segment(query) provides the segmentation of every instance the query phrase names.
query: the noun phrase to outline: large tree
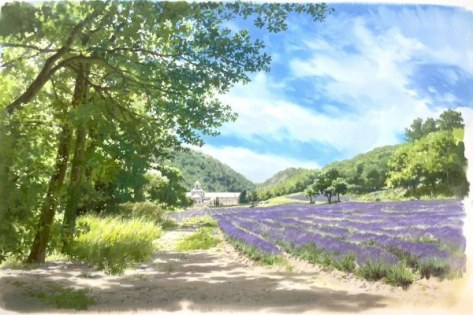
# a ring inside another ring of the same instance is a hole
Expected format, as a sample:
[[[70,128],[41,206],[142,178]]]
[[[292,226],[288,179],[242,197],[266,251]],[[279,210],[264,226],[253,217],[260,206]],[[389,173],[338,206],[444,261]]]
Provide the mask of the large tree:
[[[46,2],[35,5],[24,3],[7,4],[2,7],[0,23],[0,44],[2,48],[2,75],[9,76],[18,83],[0,105],[3,109],[0,142],[5,152],[11,152],[34,132],[31,128],[23,135],[14,134],[8,129],[30,116],[38,119],[43,129],[42,140],[49,131],[47,158],[49,162],[49,180],[42,180],[41,202],[29,207],[32,217],[37,218],[36,232],[28,260],[32,262],[44,261],[52,224],[58,208],[65,211],[62,225],[64,250],[71,243],[77,212],[83,205],[83,197],[93,177],[95,187],[106,187],[115,194],[130,195],[136,200],[140,200],[146,172],[154,160],[166,157],[168,149],[178,147],[183,143],[201,145],[201,135],[216,135],[221,124],[236,118],[230,107],[219,102],[218,95],[227,92],[236,82],[248,82],[250,73],[269,69],[270,57],[263,52],[264,42],[251,39],[247,30],[231,31],[224,23],[237,16],[253,19],[256,26],[276,33],[286,28],[286,17],[289,12],[308,13],[317,21],[323,19],[328,11],[324,4],[304,5],[300,4],[202,3],[133,1],[125,2]],[[10,163],[13,158],[22,159],[12,153],[1,163],[2,191],[16,189],[20,177]],[[2,219],[13,215],[17,211],[15,202],[3,203],[0,213]],[[44,127],[44,123],[51,123],[53,128]]]
[[[387,180],[389,186],[394,187],[403,187],[407,189],[410,194],[417,196],[424,194],[435,195],[441,193],[450,194],[454,193],[459,196],[464,196],[468,191],[468,183],[465,175],[466,161],[464,154],[464,147],[462,142],[455,139],[452,131],[438,131],[412,143],[405,144],[394,153],[389,163],[390,168]]]

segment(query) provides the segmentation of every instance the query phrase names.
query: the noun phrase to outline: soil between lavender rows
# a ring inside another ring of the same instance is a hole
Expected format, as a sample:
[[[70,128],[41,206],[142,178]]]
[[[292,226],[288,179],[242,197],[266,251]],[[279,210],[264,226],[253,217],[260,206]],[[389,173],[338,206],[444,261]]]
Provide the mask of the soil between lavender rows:
[[[469,314],[473,305],[473,295],[463,290],[467,278],[440,281],[436,279],[418,280],[406,290],[377,282],[368,282],[342,272],[326,270],[287,256],[289,266],[261,266],[241,255],[230,245],[224,242],[209,250],[180,253],[173,248],[176,241],[192,231],[186,230],[166,231],[159,241],[160,249],[155,253],[151,262],[139,265],[120,276],[109,276],[83,264],[68,262],[52,262],[30,270],[14,269],[0,269],[0,314],[31,313],[60,314],[77,313],[86,314],[145,313],[182,312],[205,313],[209,312],[226,313],[321,313],[333,314],[342,313],[380,314]],[[98,302],[86,311],[57,309],[47,305],[30,293],[53,291],[55,286],[79,288],[88,288]]]

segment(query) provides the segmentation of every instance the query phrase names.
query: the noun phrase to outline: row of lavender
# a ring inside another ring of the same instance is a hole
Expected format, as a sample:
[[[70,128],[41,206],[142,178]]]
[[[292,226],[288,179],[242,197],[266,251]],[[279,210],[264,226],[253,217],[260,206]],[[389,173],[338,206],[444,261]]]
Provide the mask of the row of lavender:
[[[464,212],[462,202],[448,200],[444,201],[422,201],[367,203],[343,203],[332,205],[303,205],[299,204],[279,206],[267,208],[241,209],[215,209],[209,214],[219,221],[220,227],[230,237],[258,248],[264,253],[279,254],[281,244],[291,245],[297,248],[312,243],[328,252],[335,258],[341,258],[349,254],[355,256],[358,266],[370,261],[382,261],[390,266],[396,264],[400,258],[399,253],[409,254],[420,262],[432,259],[447,262],[453,270],[463,270],[466,258],[464,253],[466,240],[462,233]]]

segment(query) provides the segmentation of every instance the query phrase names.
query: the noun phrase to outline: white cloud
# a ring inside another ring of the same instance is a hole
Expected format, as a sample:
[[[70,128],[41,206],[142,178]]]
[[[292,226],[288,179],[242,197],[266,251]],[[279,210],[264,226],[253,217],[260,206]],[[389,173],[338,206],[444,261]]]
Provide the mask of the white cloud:
[[[403,22],[411,21],[411,25],[417,19],[420,24],[429,22],[428,13],[416,17],[416,11],[410,10],[392,15],[388,8],[372,12],[378,20],[384,17],[391,22],[376,30],[371,29],[364,18],[344,16],[325,22],[323,30],[315,34],[301,32],[301,42],[305,43],[306,58],[287,59],[292,71],[292,77],[280,78],[276,81],[264,73],[258,73],[250,84],[237,86],[228,94],[221,97],[222,102],[230,105],[240,115],[236,122],[225,125],[221,130],[222,134],[243,138],[257,144],[254,136],[263,137],[268,141],[299,141],[333,146],[347,157],[384,145],[397,143],[399,134],[417,117],[437,117],[445,108],[430,108],[431,99],[419,96],[412,84],[416,63],[433,62],[461,66],[459,60],[469,61],[471,50],[460,48],[461,52],[456,52],[447,46],[442,50],[431,49],[438,39],[422,39],[415,36],[415,31],[403,29],[403,23],[395,22],[394,18],[402,18]],[[246,148],[225,147],[221,148],[206,146],[204,150],[254,180],[262,181],[284,167],[297,166],[306,163],[297,159],[291,160],[275,154],[258,154]],[[313,95],[320,103],[311,108],[302,106],[295,101],[289,101],[285,94],[290,89],[298,89],[290,81],[295,78],[314,82]],[[445,100],[456,101],[455,94],[445,94]],[[438,25],[444,22],[444,17],[435,16]],[[339,107],[340,102],[350,109],[345,111]],[[461,67],[467,72],[471,64]],[[418,25],[417,33],[426,26]],[[454,81],[459,79],[450,75],[449,80]],[[448,28],[448,23],[442,26]],[[452,39],[452,45],[457,41]]]
[[[281,156],[270,154],[260,154],[245,148],[229,146],[221,147],[217,147],[209,145],[206,145],[201,148],[196,149],[221,161],[254,182],[262,182],[276,173],[289,167],[319,168],[319,165],[313,162],[302,161],[292,158],[286,158]]]

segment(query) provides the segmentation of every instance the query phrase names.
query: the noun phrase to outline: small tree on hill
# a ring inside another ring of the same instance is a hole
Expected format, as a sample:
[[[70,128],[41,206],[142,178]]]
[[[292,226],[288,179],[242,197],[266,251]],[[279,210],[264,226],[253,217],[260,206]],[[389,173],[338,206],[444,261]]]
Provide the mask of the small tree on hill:
[[[329,205],[332,201],[332,195],[336,194],[336,190],[333,184],[339,177],[340,179],[340,174],[338,170],[334,169],[329,169],[320,174],[315,181],[313,185],[315,192],[322,194],[327,197]]]
[[[314,195],[316,195],[316,191],[313,185],[309,185],[304,191],[305,195],[309,197],[309,201],[311,205],[312,204],[314,203],[313,198]]]
[[[334,188],[334,190],[337,195],[337,201],[340,202],[340,194],[344,195],[345,194],[347,193],[348,189],[348,185],[346,181],[342,178],[340,177],[336,179],[332,184]]]

